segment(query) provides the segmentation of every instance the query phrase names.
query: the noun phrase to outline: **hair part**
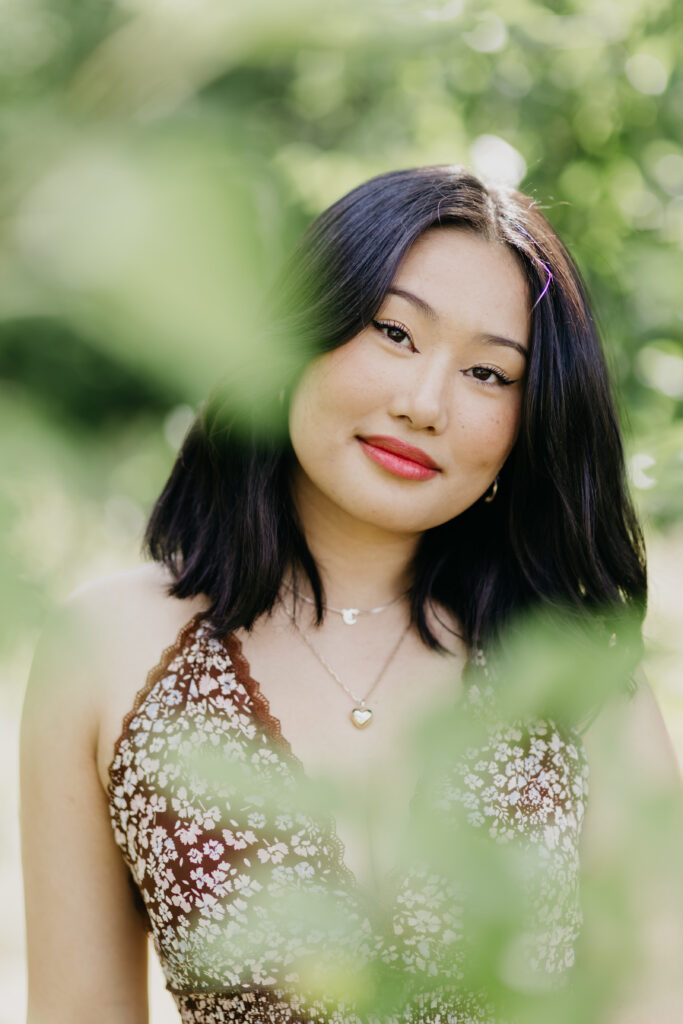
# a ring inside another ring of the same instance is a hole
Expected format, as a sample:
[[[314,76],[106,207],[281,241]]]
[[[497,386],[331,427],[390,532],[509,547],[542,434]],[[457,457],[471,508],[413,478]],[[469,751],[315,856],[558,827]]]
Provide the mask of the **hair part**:
[[[535,201],[517,191],[488,187],[464,168],[447,166],[396,171],[371,179],[333,204],[311,224],[286,266],[277,293],[276,329],[310,358],[344,344],[366,327],[378,310],[405,254],[424,231],[455,226],[509,246],[523,269],[532,305],[530,347],[518,439],[500,474],[498,495],[493,503],[478,502],[453,519],[424,533],[414,559],[410,615],[423,641],[434,650],[440,647],[427,622],[426,608],[438,601],[457,617],[470,650],[489,647],[518,613],[536,606],[564,607],[579,615],[605,607],[644,614],[647,588],[643,538],[627,489],[622,442],[603,355],[580,273]],[[150,556],[171,568],[171,594],[182,598],[204,593],[212,602],[208,613],[217,634],[251,626],[274,607],[287,570],[305,575],[313,591],[319,624],[324,616],[324,587],[299,523],[289,489],[294,454],[285,431],[268,433],[231,411],[224,392],[217,392],[197,417],[151,515],[145,540]],[[293,373],[286,392],[297,383]]]

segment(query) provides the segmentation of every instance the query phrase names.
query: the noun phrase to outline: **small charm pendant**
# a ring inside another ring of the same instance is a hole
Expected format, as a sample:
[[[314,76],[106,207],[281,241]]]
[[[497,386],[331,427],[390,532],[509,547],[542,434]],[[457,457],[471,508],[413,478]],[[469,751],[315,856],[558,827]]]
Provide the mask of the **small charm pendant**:
[[[342,618],[345,624],[352,625],[356,623],[358,614],[360,610],[355,608],[347,608],[341,610]]]
[[[350,716],[353,723],[358,729],[363,729],[370,723],[373,716],[372,710],[363,706],[352,709]]]

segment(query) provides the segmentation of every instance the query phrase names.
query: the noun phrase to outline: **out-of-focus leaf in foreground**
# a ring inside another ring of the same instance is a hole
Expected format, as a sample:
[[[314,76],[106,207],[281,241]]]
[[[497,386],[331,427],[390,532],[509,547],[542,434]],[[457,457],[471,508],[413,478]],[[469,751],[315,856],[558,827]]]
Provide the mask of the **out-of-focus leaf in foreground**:
[[[312,777],[296,768],[293,779],[263,774],[249,764],[226,761],[219,748],[199,751],[183,766],[194,787],[231,795],[256,792],[265,816],[287,813],[293,820],[320,822],[324,831],[342,819],[361,840],[375,864],[374,883],[342,873],[328,891],[306,881],[307,872],[289,867],[284,852],[279,883],[273,892],[269,863],[252,876],[263,887],[257,915],[248,931],[251,955],[268,960],[280,943],[300,948],[292,966],[307,993],[331,999],[341,996],[360,1013],[389,1017],[419,993],[449,991],[456,1000],[475,996],[502,1020],[538,1024],[551,1019],[563,1022],[600,1021],[636,980],[647,993],[652,982],[650,946],[653,930],[669,928],[669,967],[681,940],[678,915],[683,906],[680,867],[682,846],[680,794],[642,778],[617,726],[634,664],[637,636],[636,624],[622,620],[619,644],[612,646],[602,618],[586,623],[545,615],[518,622],[487,676],[477,669],[459,698],[423,720],[402,746],[394,777],[365,787]],[[610,816],[603,838],[590,840],[590,855],[579,876],[584,787],[592,785],[578,727],[590,706],[597,711],[609,781],[600,765],[600,787],[607,785]],[[421,941],[429,971],[417,974],[402,957],[403,927],[413,914],[415,923],[448,915],[449,931],[432,949],[427,934]],[[388,812],[407,763],[418,780],[408,825]],[[423,894],[398,927],[397,905]],[[229,933],[223,934],[226,956],[234,956]],[[560,779],[554,754],[567,769]]]

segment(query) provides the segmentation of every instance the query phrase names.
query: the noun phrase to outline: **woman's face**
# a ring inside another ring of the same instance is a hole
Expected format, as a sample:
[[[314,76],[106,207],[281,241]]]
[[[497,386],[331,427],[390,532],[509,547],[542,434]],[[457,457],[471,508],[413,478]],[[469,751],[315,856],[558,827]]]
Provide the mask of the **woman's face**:
[[[290,437],[298,462],[294,478],[295,500],[305,522],[306,504],[313,501],[327,513],[397,533],[417,534],[459,515],[487,491],[512,449],[518,433],[530,326],[529,297],[523,273],[510,249],[459,227],[430,229],[409,249],[373,322],[344,345],[315,359],[306,369],[294,393],[290,411]]]

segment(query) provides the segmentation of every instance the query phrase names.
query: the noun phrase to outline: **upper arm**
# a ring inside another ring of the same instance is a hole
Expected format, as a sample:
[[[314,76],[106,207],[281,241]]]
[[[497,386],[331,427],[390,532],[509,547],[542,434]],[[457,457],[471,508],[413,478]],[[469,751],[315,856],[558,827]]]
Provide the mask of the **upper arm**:
[[[113,838],[106,797],[97,772],[95,757],[98,721],[98,662],[85,641],[97,636],[77,605],[65,611],[41,640],[33,664],[22,715],[20,760],[22,855],[24,875],[29,983],[28,1018],[31,1024],[50,1020],[51,1024],[85,1024],[96,1017],[102,1024],[147,1024],[146,972],[147,941],[141,917],[134,905],[127,869]]]
[[[683,889],[680,866],[683,855],[683,804],[680,774],[674,748],[653,692],[644,677],[639,674],[636,692],[629,700],[622,699],[603,710],[584,735],[590,770],[588,807],[582,835],[581,852],[584,874],[592,883],[587,889],[594,901],[587,905],[586,923],[592,922],[592,941],[598,951],[606,935],[618,935],[625,969],[619,978],[614,974],[615,1004],[610,1023],[678,1020],[682,996],[680,966],[683,959]]]
[[[654,784],[668,785],[680,782],[680,770],[672,741],[653,691],[643,672],[639,667],[635,675],[636,689],[630,700],[626,701],[621,712],[621,718],[625,745],[631,750],[640,770],[644,771],[648,779]]]
[[[666,791],[675,792],[680,786],[680,773],[674,747],[652,689],[640,670],[636,675],[637,686],[632,697],[615,700],[597,716],[583,736],[590,769],[588,807],[583,829],[582,842],[584,861],[589,861],[613,850],[623,836],[623,830],[635,824],[624,819],[637,811],[637,807]]]

